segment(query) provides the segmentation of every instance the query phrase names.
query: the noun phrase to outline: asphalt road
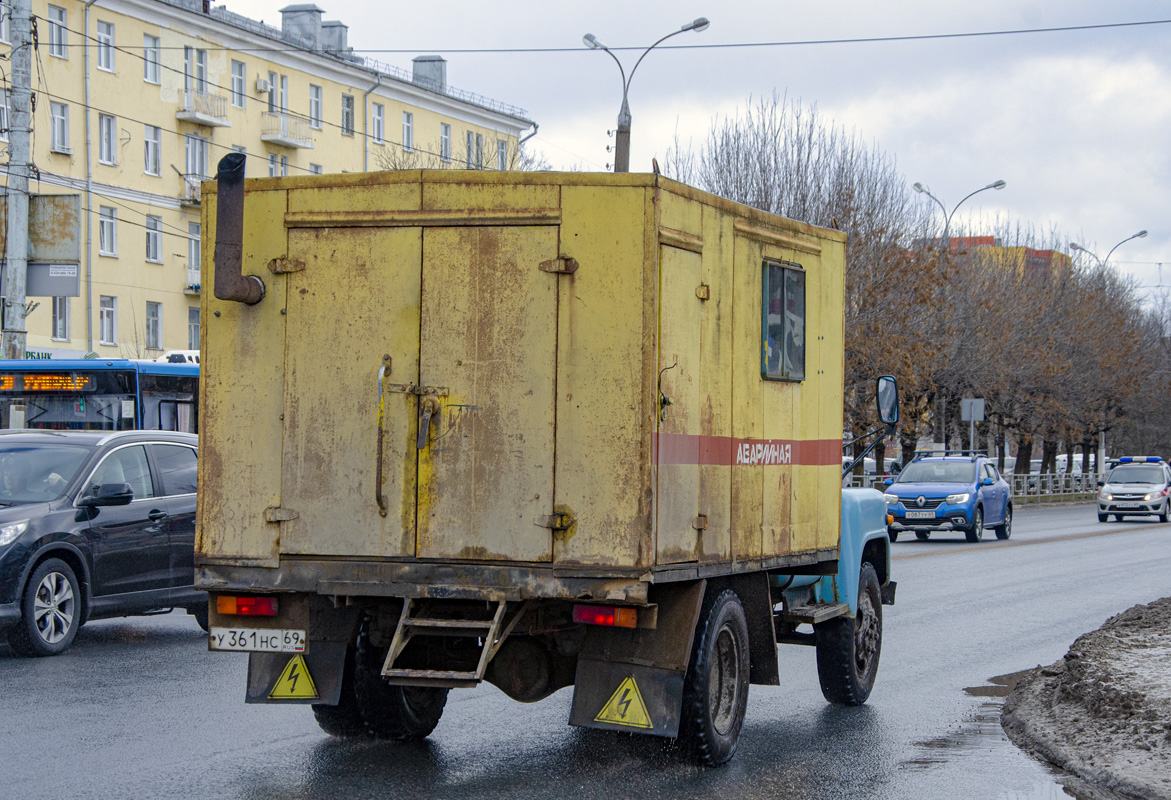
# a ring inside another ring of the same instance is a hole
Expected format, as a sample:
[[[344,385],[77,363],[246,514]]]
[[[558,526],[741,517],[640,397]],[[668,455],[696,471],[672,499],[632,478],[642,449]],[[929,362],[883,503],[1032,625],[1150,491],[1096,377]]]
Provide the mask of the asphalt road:
[[[1079,793],[1062,778],[1017,750],[1000,731],[998,689],[989,680],[1058,659],[1076,637],[1134,604],[1171,594],[1171,525],[1132,521],[1099,525],[1090,505],[1021,509],[1011,541],[968,544],[957,534],[894,544],[898,604],[885,609],[885,633],[878,685],[866,707],[834,708],[820,698],[812,648],[781,647],[781,687],[752,687],[746,724],[735,759],[723,769],[701,769],[688,764],[661,740],[567,727],[570,689],[532,705],[515,704],[492,686],[452,692],[443,719],[429,741],[416,745],[332,740],[318,730],[306,706],[244,706],[245,655],[207,653],[204,635],[184,613],[91,623],[81,630],[71,651],[54,659],[20,659],[0,644],[0,796],[7,798],[421,798],[737,798],[992,798],[1040,800]]]

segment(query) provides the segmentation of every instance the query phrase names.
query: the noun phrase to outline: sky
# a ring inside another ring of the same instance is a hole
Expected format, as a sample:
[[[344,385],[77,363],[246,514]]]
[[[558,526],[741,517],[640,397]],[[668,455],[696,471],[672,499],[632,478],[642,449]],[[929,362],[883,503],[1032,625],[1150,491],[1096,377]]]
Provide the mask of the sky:
[[[931,0],[805,2],[742,0],[619,0],[387,2],[383,0],[316,0],[325,17],[349,24],[349,43],[360,53],[409,70],[414,55],[438,53],[446,57],[448,84],[523,108],[541,126],[529,145],[558,169],[605,170],[623,91],[618,68],[606,53],[585,48],[581,36],[592,32],[609,47],[645,47],[700,15],[712,21],[707,31],[681,33],[649,53],[632,78],[628,95],[632,118],[631,171],[648,171],[678,140],[699,147],[717,117],[739,115],[751,101],[777,93],[817,109],[821,119],[845,129],[894,158],[908,185],[921,181],[950,210],[970,192],[1000,179],[1007,188],[980,193],[963,204],[951,223],[977,234],[1006,219],[1076,242],[1103,259],[1115,244],[1146,228],[1150,235],[1121,244],[1109,262],[1134,278],[1149,296],[1171,280],[1171,0],[986,0],[980,3],[947,3]],[[714,45],[922,36],[1157,21],[1165,24],[991,36],[903,41],[666,49],[673,44]],[[289,0],[227,0],[228,9],[280,26],[279,11]],[[456,54],[466,48],[568,48],[568,52]],[[616,52],[629,74],[641,51]]]

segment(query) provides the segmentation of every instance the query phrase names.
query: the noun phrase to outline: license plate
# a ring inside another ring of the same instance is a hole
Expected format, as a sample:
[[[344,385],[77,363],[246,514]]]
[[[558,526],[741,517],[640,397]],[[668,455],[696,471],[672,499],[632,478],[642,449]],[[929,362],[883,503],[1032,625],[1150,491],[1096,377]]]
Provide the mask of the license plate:
[[[1140,506],[1137,504],[1117,504],[1115,507],[1119,509],[1138,509]]]
[[[257,629],[212,627],[209,632],[209,650],[248,652],[305,652],[306,634],[304,630],[284,629]]]
[[[936,514],[934,511],[906,511],[906,519],[931,519],[935,518]]]

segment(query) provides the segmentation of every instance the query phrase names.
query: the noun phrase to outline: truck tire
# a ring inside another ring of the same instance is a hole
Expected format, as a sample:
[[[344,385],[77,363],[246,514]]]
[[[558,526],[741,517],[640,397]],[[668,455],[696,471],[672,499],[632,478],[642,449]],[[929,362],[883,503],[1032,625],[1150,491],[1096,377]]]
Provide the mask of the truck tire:
[[[880,585],[874,567],[865,561],[860,568],[858,595],[858,609],[855,618],[841,617],[815,625],[817,669],[823,696],[831,703],[854,706],[863,704],[869,697],[875,681],[881,650],[882,628]]]
[[[342,738],[366,737],[370,735],[360,710],[354,687],[354,647],[347,648],[338,705],[314,704],[310,705],[316,721],[323,731],[332,736]]]
[[[436,727],[443,712],[449,690],[445,688],[393,686],[386,683],[380,672],[387,651],[371,645],[365,625],[358,637],[354,674],[354,692],[358,708],[369,735],[375,738],[402,741],[415,741],[425,739]]]
[[[718,766],[727,762],[735,752],[745,716],[749,686],[749,641],[747,621],[741,601],[734,591],[728,589],[705,601],[696,632],[685,681],[678,740],[685,751],[697,762],[706,766]]]
[[[982,507],[977,506],[974,512],[972,524],[964,533],[968,542],[978,542],[983,538],[984,520],[984,513]]]
[[[994,527],[994,532],[998,540],[1006,540],[1010,538],[1011,534],[1011,528],[1013,511],[1011,506],[1006,506],[1003,519],[1000,525]]]

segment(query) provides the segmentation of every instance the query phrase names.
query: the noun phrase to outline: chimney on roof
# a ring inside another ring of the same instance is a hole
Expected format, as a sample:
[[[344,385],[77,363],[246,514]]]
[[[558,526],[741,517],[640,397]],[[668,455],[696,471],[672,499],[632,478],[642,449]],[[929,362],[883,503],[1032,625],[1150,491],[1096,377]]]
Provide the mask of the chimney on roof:
[[[433,91],[442,92],[446,91],[446,60],[438,55],[422,55],[413,59],[413,67],[412,80],[415,84]]]
[[[323,9],[313,4],[294,4],[281,9],[282,21],[282,33],[294,35],[302,38],[315,45],[321,43]]]
[[[322,48],[328,51],[345,52],[349,51],[348,42],[348,26],[339,21],[324,21],[320,27],[320,41]]]

